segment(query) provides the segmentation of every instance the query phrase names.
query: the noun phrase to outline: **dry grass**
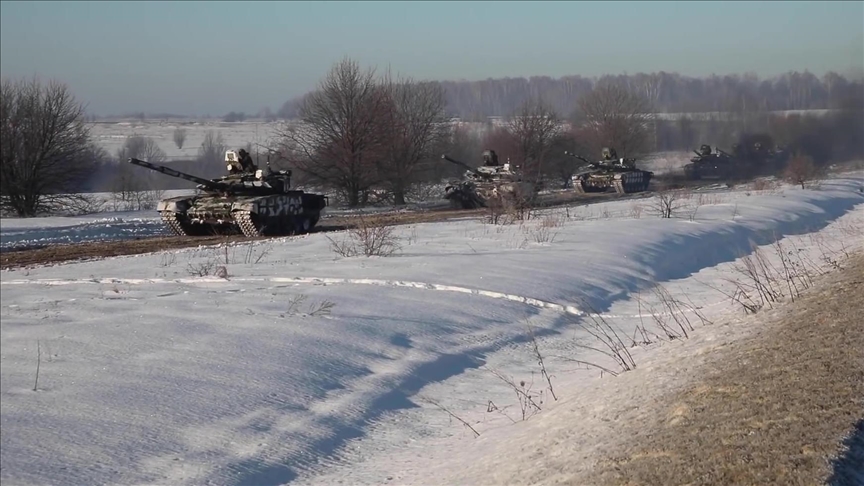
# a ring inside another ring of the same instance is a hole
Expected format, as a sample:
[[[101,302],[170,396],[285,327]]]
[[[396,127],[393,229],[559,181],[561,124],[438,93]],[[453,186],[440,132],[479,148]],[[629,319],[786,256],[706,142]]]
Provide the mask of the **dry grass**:
[[[862,418],[864,390],[864,323],[860,316],[864,313],[864,255],[856,255],[841,271],[835,272],[788,306],[776,321],[769,323],[767,331],[731,345],[710,363],[704,378],[693,383],[661,405],[662,412],[647,422],[622,427],[621,433],[631,437],[625,445],[602,461],[579,484],[610,485],[686,484],[690,485],[741,484],[825,484],[832,474],[831,457],[842,453],[840,444]]]

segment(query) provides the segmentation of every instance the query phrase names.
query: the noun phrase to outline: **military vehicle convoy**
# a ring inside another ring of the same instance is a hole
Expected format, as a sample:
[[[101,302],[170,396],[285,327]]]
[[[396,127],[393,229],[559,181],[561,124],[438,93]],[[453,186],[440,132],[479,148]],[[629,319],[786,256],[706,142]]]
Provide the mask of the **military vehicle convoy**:
[[[581,156],[565,150],[565,155],[573,156],[587,163],[580,167],[572,177],[572,186],[577,193],[582,194],[590,192],[606,192],[611,186],[618,194],[632,193],[646,191],[653,176],[654,172],[637,169],[635,165],[635,159],[629,158],[618,158],[615,148],[602,148],[602,161],[592,162]]]
[[[485,150],[483,154],[484,165],[474,168],[467,165],[446,155],[441,155],[443,159],[467,169],[461,181],[452,183],[445,188],[445,198],[449,200],[453,206],[465,209],[473,209],[487,206],[491,203],[502,203],[507,202],[519,204],[528,204],[532,202],[538,191],[537,185],[523,179],[520,173],[512,171],[509,163],[501,164],[494,150]]]
[[[695,157],[691,158],[691,163],[683,167],[685,175],[689,180],[710,179],[723,179],[727,180],[744,179],[775,174],[783,169],[788,159],[788,152],[775,147],[772,138],[765,134],[745,134],[740,137],[738,142],[733,145],[731,154],[716,147],[713,154],[709,145],[703,144]]]
[[[306,233],[316,226],[329,201],[326,195],[308,193],[290,188],[291,170],[272,171],[269,166],[262,170],[238,157],[236,152],[228,150],[225,154],[229,175],[209,180],[181,172],[167,167],[133,158],[128,162],[174,177],[185,179],[197,183],[198,193],[192,196],[182,196],[167,198],[159,202],[157,209],[166,225],[178,236],[197,236],[240,232],[247,237],[296,234]]]

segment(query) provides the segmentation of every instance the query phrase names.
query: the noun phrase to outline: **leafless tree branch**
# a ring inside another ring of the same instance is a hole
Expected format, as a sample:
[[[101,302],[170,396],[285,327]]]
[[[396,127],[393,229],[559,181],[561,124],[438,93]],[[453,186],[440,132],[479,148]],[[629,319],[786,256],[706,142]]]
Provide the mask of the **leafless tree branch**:
[[[97,163],[93,156],[96,152],[84,120],[84,106],[77,103],[66,85],[55,80],[43,85],[38,78],[17,81],[4,80],[0,89],[0,195],[0,206],[21,216],[33,216],[39,213],[48,213],[65,208],[75,196],[70,196],[90,177]]]

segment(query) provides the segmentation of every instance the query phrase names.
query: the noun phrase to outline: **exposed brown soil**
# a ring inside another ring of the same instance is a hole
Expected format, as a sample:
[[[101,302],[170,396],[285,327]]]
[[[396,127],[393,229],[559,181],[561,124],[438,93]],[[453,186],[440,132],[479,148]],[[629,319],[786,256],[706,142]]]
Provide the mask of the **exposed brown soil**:
[[[832,471],[832,457],[844,454],[842,442],[864,418],[864,268],[864,255],[856,255],[844,270],[827,277],[825,281],[793,303],[762,332],[730,345],[710,362],[703,378],[696,380],[660,405],[661,412],[646,422],[626,425],[621,432],[630,439],[587,474],[571,482],[580,485],[775,485],[857,484]]]

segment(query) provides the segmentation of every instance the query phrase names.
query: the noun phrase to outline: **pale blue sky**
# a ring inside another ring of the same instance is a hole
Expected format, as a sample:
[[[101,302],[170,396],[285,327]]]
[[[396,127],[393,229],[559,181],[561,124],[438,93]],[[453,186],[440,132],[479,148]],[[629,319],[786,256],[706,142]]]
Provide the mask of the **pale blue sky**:
[[[254,2],[202,1],[108,2],[4,2],[0,3],[0,70],[3,76],[38,76],[66,81],[91,112],[104,115],[136,111],[220,115],[232,110],[253,113],[266,105],[276,110],[285,100],[310,90],[334,62],[347,55],[367,66],[390,67],[395,72],[420,78],[477,80],[489,77],[580,74],[588,77],[606,73],[676,71],[686,75],[701,75],[753,72],[765,77],[790,70],[860,72],[864,61],[864,3],[857,1],[835,2],[711,2],[703,1],[649,2],[522,2],[510,1]]]

